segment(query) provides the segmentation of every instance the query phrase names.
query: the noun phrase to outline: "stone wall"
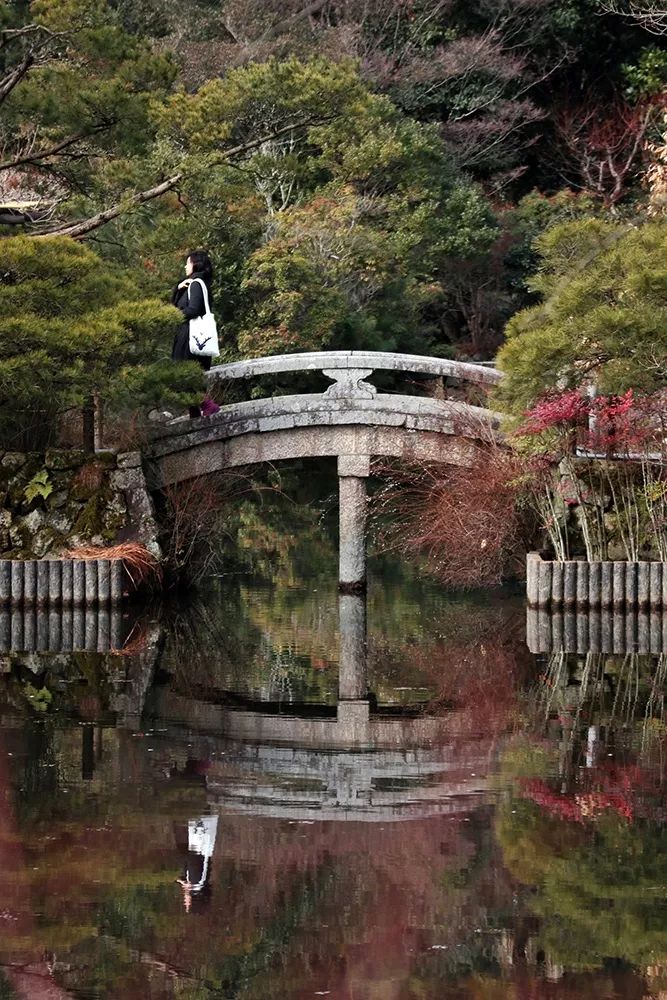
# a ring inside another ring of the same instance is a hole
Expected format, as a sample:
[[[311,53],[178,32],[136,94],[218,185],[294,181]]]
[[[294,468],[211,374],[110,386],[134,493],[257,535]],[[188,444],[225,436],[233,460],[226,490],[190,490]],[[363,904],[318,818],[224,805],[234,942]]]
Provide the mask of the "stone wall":
[[[121,541],[142,541],[156,556],[160,554],[153,508],[138,452],[87,454],[81,451],[50,450],[45,453],[0,452],[0,559],[39,559],[49,556],[58,556],[67,550],[85,545],[106,546]]]

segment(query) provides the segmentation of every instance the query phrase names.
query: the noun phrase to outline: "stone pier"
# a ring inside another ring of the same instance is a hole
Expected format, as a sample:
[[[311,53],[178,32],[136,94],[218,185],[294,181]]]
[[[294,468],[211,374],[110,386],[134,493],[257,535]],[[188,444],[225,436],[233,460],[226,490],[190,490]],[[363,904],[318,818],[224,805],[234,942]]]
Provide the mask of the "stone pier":
[[[364,595],[352,594],[339,594],[339,618],[340,640],[339,667],[339,701],[358,701],[367,699],[366,639],[366,600]]]
[[[339,585],[342,592],[355,593],[364,591],[366,584],[367,479],[370,473],[370,455],[341,455],[338,459],[339,497]]]

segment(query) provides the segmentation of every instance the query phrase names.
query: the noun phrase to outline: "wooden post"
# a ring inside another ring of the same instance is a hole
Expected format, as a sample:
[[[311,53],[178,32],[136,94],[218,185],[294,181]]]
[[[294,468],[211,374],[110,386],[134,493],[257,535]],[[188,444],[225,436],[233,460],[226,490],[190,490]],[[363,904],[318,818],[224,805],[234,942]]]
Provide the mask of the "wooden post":
[[[549,606],[551,602],[552,590],[552,563],[540,561],[538,565],[538,603],[541,609]]]
[[[628,562],[626,565],[625,590],[625,601],[627,609],[635,608],[637,604],[637,564],[634,562]]]
[[[570,561],[564,562],[564,582],[563,586],[564,596],[564,604],[566,608],[573,608],[576,602],[577,590],[577,567],[576,562]]]
[[[648,610],[650,603],[650,563],[643,561],[637,564],[637,600],[640,610],[644,611]]]
[[[20,560],[13,560],[11,564],[11,603],[16,606],[22,604],[23,600],[24,565]]]
[[[650,585],[650,606],[652,610],[656,610],[660,608],[662,603],[663,572],[663,564],[659,562],[651,562],[649,571]]]
[[[601,562],[591,562],[589,568],[589,606],[599,610],[601,598]]]
[[[588,606],[589,594],[589,564],[584,560],[577,562],[576,593],[576,603],[580,610]]]
[[[85,600],[87,605],[90,606],[97,604],[98,596],[98,561],[93,559],[85,560],[85,569],[84,573],[85,585]]]
[[[613,598],[613,563],[608,561],[601,562],[601,605],[603,609],[612,608]],[[603,649],[602,652],[611,652],[611,649]]]
[[[529,607],[534,607],[538,605],[539,599],[538,595],[539,591],[538,581],[540,558],[536,553],[528,553],[526,564],[527,586],[527,598]]]
[[[37,560],[26,560],[24,563],[24,604],[31,604],[36,601],[37,593]]]
[[[578,613],[576,620],[576,652],[584,654],[589,652],[589,615],[586,613]]]
[[[41,607],[45,607],[49,601],[49,563],[45,560],[39,560],[37,563],[37,588],[36,603]]]
[[[73,563],[72,601],[74,606],[78,607],[84,604],[86,595],[85,572],[85,561],[81,559],[77,559]],[[76,649],[82,647],[73,646]]]
[[[662,619],[660,614],[657,610],[652,610],[649,619],[649,646],[651,654],[659,655],[662,651]]]
[[[82,447],[85,452],[95,452],[95,410],[94,397],[90,396],[86,400],[82,409]]]
[[[97,595],[99,603],[105,605],[109,602],[111,586],[111,565],[109,560],[102,559],[97,560],[98,572],[98,582]]]
[[[103,450],[104,430],[104,414],[103,401],[100,395],[96,393],[93,397],[94,419],[94,448],[97,452]]]
[[[597,606],[589,612],[589,649],[591,653],[595,653],[600,652],[601,614]]]
[[[614,561],[613,566],[612,589],[612,598],[614,610],[619,611],[624,608],[626,596],[626,563],[622,561]]]
[[[63,606],[71,606],[73,597],[73,563],[71,559],[65,559],[62,564],[62,568],[61,572],[62,576],[62,600]]]
[[[52,606],[60,606],[62,602],[62,564],[60,560],[54,559],[48,561],[49,577],[49,604]]]
[[[557,607],[561,607],[563,603],[563,592],[564,580],[563,563],[555,561],[552,566],[552,604]]]

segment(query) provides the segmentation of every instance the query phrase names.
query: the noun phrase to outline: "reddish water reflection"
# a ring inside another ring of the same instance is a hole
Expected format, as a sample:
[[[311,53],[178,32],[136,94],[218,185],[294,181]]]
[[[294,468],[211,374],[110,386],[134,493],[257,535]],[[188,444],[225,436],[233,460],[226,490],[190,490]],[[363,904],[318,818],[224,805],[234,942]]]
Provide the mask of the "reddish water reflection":
[[[94,688],[81,680],[93,661],[69,663],[66,685],[52,684],[59,712],[39,706],[16,665],[3,677],[0,755],[0,866],[3,884],[0,997],[208,998],[361,1000],[639,998],[664,996],[667,955],[667,838],[663,829],[665,728],[653,664],[634,664],[635,704],[618,718],[620,680],[604,695],[605,678],[630,676],[626,664],[588,662],[534,667],[511,616],[467,623],[468,641],[462,633],[384,650],[385,689],[404,677],[429,695],[405,712],[358,698],[333,710],[308,704],[292,718],[281,708],[225,703],[213,662],[208,702],[203,683],[190,696],[181,678],[144,660],[123,679],[124,700],[119,699],[111,673]],[[382,652],[376,645],[373,669],[377,676]],[[199,821],[217,816],[214,832]],[[116,726],[95,721],[116,714]]]

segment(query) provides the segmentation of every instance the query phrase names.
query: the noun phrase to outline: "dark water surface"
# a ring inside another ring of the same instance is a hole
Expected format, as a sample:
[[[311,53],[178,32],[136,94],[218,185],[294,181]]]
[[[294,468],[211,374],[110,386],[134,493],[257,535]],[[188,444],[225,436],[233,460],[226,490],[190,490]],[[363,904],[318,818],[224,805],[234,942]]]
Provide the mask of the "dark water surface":
[[[530,654],[525,643],[525,612],[520,598],[501,591],[481,597],[453,597],[408,569],[375,562],[369,589],[367,658],[363,646],[364,608],[353,601],[340,608],[331,561],[306,581],[290,571],[260,585],[227,578],[207,601],[126,624],[126,656],[88,652],[5,655],[0,662],[0,867],[0,997],[200,998],[394,1000],[667,996],[667,837],[665,833],[665,659],[634,656]]]

